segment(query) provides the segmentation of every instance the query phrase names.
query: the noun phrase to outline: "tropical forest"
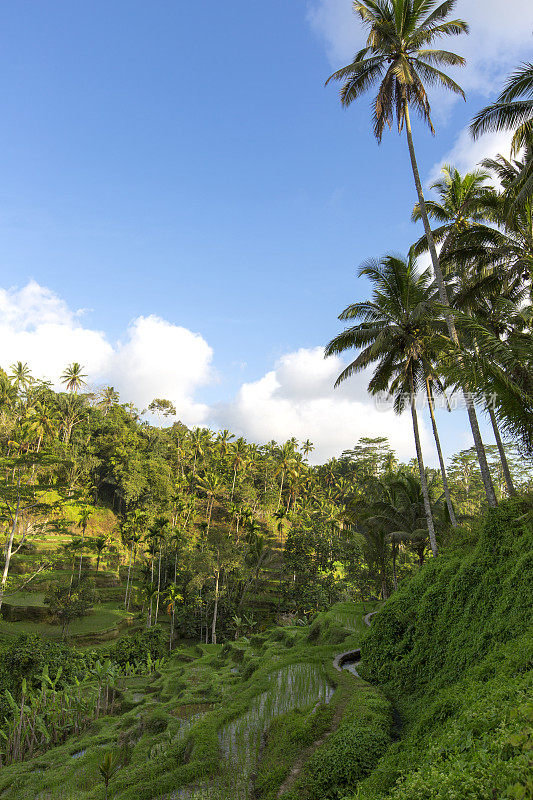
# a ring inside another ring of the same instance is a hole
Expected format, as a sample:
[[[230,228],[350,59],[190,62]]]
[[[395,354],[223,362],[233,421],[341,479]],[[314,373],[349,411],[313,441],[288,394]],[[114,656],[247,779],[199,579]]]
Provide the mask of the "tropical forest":
[[[148,372],[127,376],[138,327],[116,351],[112,378],[100,381],[79,327],[29,351],[27,329],[13,338],[8,293],[0,296],[0,519],[2,530],[0,601],[0,799],[5,800],[529,800],[533,798],[533,81],[532,60],[516,58],[469,117],[463,141],[481,155],[470,167],[450,157],[427,176],[427,149],[436,163],[443,116],[429,102],[464,102],[462,43],[469,41],[468,3],[445,0],[342,0],[361,47],[329,76],[312,76],[313,92],[345,110],[338,124],[370,137],[371,169],[382,192],[400,168],[408,204],[391,199],[410,244],[402,250],[394,223],[381,214],[377,250],[352,249],[356,289],[329,315],[329,287],[319,302],[328,308],[328,332],[306,363],[304,384],[325,364],[328,397],[340,398],[338,407],[317,401],[318,420],[284,429],[280,416],[291,401],[289,377],[276,412],[267,411],[266,382],[281,381],[292,361],[240,389],[242,415],[252,413],[253,426],[239,417],[239,406],[225,417],[193,416],[189,396],[169,393],[164,372],[182,369],[188,349],[169,345],[154,387]],[[121,298],[110,271],[90,279],[119,309]],[[150,37],[154,31],[127,28],[143,4],[125,4],[123,36]],[[153,261],[135,291],[147,304],[157,269]],[[354,429],[345,424],[342,403],[360,404]],[[234,286],[241,280],[238,266],[224,269],[223,281]],[[267,340],[281,323],[265,326],[259,318],[253,326]],[[325,452],[321,429],[334,430],[336,446]],[[267,298],[268,274],[261,274],[254,292]],[[480,142],[507,143],[501,150],[476,151]],[[323,267],[329,286],[337,281],[334,262]],[[371,204],[372,185],[351,188]],[[56,323],[42,311],[41,338]],[[311,330],[320,303],[302,315]],[[213,122],[216,131],[228,124],[223,109]],[[294,60],[295,86],[307,68]],[[144,248],[142,233],[133,234],[132,250]],[[286,298],[295,307],[308,302],[303,294]],[[350,159],[363,170],[355,139]],[[273,83],[282,82],[276,65],[269,63]],[[224,251],[221,239],[211,252],[215,261]],[[121,110],[101,101],[110,119]],[[519,13],[502,2],[497,15]],[[327,162],[346,157],[330,147]],[[194,82],[194,67],[177,80]],[[193,92],[211,93],[208,81]],[[215,55],[209,74],[221,68]],[[70,214],[81,208],[73,195]],[[156,345],[146,360],[159,359]],[[290,283],[275,290],[290,295]],[[305,170],[319,169],[310,157]],[[102,207],[110,201],[102,185]]]

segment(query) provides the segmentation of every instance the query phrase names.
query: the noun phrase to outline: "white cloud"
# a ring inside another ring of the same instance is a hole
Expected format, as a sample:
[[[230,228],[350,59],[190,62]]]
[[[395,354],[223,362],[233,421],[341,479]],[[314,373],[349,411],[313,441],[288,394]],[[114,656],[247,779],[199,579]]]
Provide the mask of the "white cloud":
[[[445,164],[450,164],[456,167],[462,173],[470,171],[479,165],[480,161],[485,158],[494,158],[497,154],[501,154],[508,158],[510,154],[512,131],[503,131],[487,133],[476,140],[472,139],[468,127],[460,132],[453,147],[431,170],[428,180],[428,185],[438,178],[441,168]]]
[[[504,76],[531,52],[533,24],[533,5],[530,0],[508,0],[503,6],[501,0],[459,0],[452,17],[465,19],[470,24],[470,36],[461,36],[443,47],[457,51],[467,59],[467,67],[457,70],[454,75],[466,90],[479,92],[485,95],[494,95],[499,88]],[[365,33],[358,19],[353,13],[351,0],[310,0],[308,8],[308,19],[313,29],[323,41],[332,67],[338,67],[350,61],[356,51],[364,45]],[[446,111],[450,103],[449,95],[438,93],[434,99],[434,107],[443,106]]]
[[[126,398],[131,398],[141,407],[146,407],[155,396],[169,399],[176,405],[178,417],[187,424],[198,425],[205,421],[209,407],[194,400],[195,389],[213,380],[211,365],[213,351],[202,336],[182,327],[170,323],[156,316],[138,317],[130,327],[125,341],[117,345],[108,368],[108,375],[114,379]]]
[[[313,463],[320,463],[354,445],[360,437],[387,436],[401,459],[408,459],[414,456],[412,425],[409,413],[399,417],[391,411],[380,412],[366,392],[368,376],[361,374],[352,378],[335,391],[333,383],[345,364],[338,356],[324,360],[322,347],[303,349],[284,355],[270,372],[257,381],[243,384],[232,402],[219,404],[213,409],[218,423],[256,442],[265,442],[271,439],[282,442],[293,436],[300,440],[310,439],[316,445],[312,457]],[[422,437],[425,444],[430,446],[426,430],[422,422]]]
[[[27,362],[36,377],[50,380],[56,388],[60,387],[60,376],[67,364],[75,360],[84,365],[90,384],[113,384],[126,399],[143,408],[155,397],[165,397],[176,405],[178,417],[188,424],[195,425],[205,422],[208,408],[194,399],[195,389],[212,379],[211,363],[213,351],[200,335],[155,316],[140,317],[132,322],[122,343],[111,344],[104,333],[83,326],[79,320],[80,314],[72,312],[61,298],[51,290],[32,281],[21,289],[0,290],[0,339],[2,343],[2,367],[8,370],[12,363],[19,360]]]
[[[112,385],[119,390],[124,401],[131,401],[143,409],[155,397],[166,397],[176,405],[178,417],[189,425],[205,425],[210,421],[259,443],[273,439],[282,442],[293,436],[300,440],[311,439],[314,443],[313,462],[321,462],[354,445],[361,436],[387,436],[401,459],[415,456],[410,415],[397,416],[391,411],[379,411],[366,391],[369,376],[364,373],[354,377],[335,390],[332,385],[345,364],[338,356],[324,360],[322,347],[297,350],[286,354],[259,380],[242,384],[233,399],[208,406],[198,401],[197,392],[200,387],[214,380],[213,350],[201,335],[152,315],[139,317],[132,322],[121,341],[111,344],[105,334],[82,324],[79,312],[73,312],[56,293],[32,281],[22,289],[0,290],[0,335],[2,343],[2,367],[7,370],[14,361],[27,361],[35,376],[49,380],[60,389],[60,376],[67,364],[75,360],[83,364],[91,385]],[[432,464],[432,444],[421,419],[422,440]]]

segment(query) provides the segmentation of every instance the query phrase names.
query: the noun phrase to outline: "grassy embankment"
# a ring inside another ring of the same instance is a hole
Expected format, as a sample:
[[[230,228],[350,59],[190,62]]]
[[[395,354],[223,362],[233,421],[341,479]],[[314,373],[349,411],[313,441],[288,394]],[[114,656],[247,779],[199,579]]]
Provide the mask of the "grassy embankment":
[[[4,800],[60,800],[99,800],[104,796],[98,768],[106,751],[113,751],[122,765],[110,784],[110,797],[131,800],[173,797],[181,788],[180,797],[206,797],[227,800],[249,797],[253,787],[256,797],[272,798],[289,775],[295,759],[312,751],[314,742],[321,741],[325,767],[329,752],[343,746],[350,770],[366,774],[388,742],[391,723],[390,706],[378,690],[346,673],[339,673],[331,667],[334,654],[360,644],[363,607],[345,603],[318,617],[312,626],[278,627],[263,635],[216,646],[209,645],[183,647],[151,678],[122,678],[120,704],[114,715],[99,719],[83,735],[24,763],[4,768],[0,776],[0,791]],[[362,737],[366,744],[364,765],[361,761],[360,750],[346,749],[346,743]],[[325,775],[316,773],[316,786],[324,785]],[[286,742],[282,758],[275,745]]]
[[[393,744],[372,775],[360,786],[356,800],[487,800],[509,798],[520,800],[533,797],[533,629],[533,512],[524,503],[509,501],[480,520],[470,540],[456,541],[395,594],[376,617],[362,649],[364,676],[385,690],[397,705],[405,723],[401,738]]]
[[[95,508],[86,528],[86,541],[88,546],[82,560],[83,574],[95,582],[96,602],[88,615],[71,623],[68,633],[71,640],[81,645],[85,643],[93,645],[119,634],[131,621],[132,614],[126,613],[123,606],[127,552],[121,544],[116,516],[108,508]],[[78,557],[69,555],[65,548],[72,540],[72,536],[63,533],[43,532],[34,537],[28,547],[24,547],[13,558],[10,571],[12,583],[22,584],[50,557],[54,557],[54,564],[38,574],[36,578],[20,591],[8,589],[4,600],[0,630],[0,637],[9,638],[23,633],[36,634],[57,640],[61,638],[61,626],[53,623],[47,612],[44,598],[49,585],[56,581],[64,585],[69,585],[73,568],[76,575],[78,568]],[[63,509],[64,519],[74,536],[81,536],[81,531],[77,523],[79,507],[69,506]],[[109,542],[102,555],[96,572],[97,556],[92,545],[98,536],[105,536]]]

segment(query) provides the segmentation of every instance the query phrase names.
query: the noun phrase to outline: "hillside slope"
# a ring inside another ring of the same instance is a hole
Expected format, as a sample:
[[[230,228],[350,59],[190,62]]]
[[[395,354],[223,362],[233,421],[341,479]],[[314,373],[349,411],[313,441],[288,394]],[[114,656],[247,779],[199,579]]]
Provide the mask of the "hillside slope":
[[[359,789],[357,799],[378,800],[389,797],[398,800],[453,800],[533,797],[531,749],[533,738],[532,672],[533,656],[533,515],[523,503],[509,501],[487,515],[479,524],[476,543],[456,543],[402,586],[374,619],[374,624],[363,644],[361,672],[366,679],[378,685],[393,699],[405,721],[403,735],[390,749],[377,768]]]

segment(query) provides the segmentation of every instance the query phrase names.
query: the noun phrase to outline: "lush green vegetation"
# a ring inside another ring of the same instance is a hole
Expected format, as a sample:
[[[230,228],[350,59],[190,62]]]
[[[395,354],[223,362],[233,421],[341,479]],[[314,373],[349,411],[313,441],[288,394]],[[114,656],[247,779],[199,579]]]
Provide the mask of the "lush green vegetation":
[[[474,119],[473,134],[510,127],[514,133],[512,161],[496,154],[467,175],[448,165],[426,199],[418,171],[410,115],[413,107],[433,130],[426,86],[439,84],[461,95],[462,89],[441,70],[463,62],[454,52],[430,48],[441,38],[468,32],[465,21],[449,19],[455,3],[412,0],[360,0],[353,8],[370,35],[366,47],[331,78],[341,81],[341,100],[347,107],[376,82],[374,132],[379,141],[394,121],[406,136],[418,201],[410,213],[425,229],[406,256],[384,255],[364,263],[359,274],[370,282],[371,297],[348,306],[339,317],[350,325],[328,344],[326,354],[357,351],[337,383],[364,369],[372,370],[368,391],[412,417],[416,459],[401,465],[385,439],[362,439],[326,464],[311,466],[312,441],[253,444],[229,432],[162,424],[177,411],[169,399],[155,398],[147,410],[162,426],[155,426],[110,386],[95,395],[87,390],[83,365],[73,362],[60,377],[64,392],[36,379],[22,361],[0,369],[0,521],[4,530],[0,595],[0,795],[7,800],[204,798],[314,800],[475,800],[532,798],[531,603],[533,536],[533,366],[531,284],[533,253],[531,64],[519,66],[495,103]],[[462,397],[475,445],[445,461],[434,409]],[[440,468],[426,468],[419,426],[427,410]],[[360,675],[334,668],[334,656],[362,647]],[[487,414],[496,444],[482,441],[478,414]],[[379,607],[368,636],[362,615]],[[421,270],[419,256],[428,252],[432,269]]]
[[[531,797],[532,666],[533,652],[533,600],[531,589],[533,578],[533,517],[530,506],[509,500],[497,510],[489,512],[474,530],[470,541],[458,541],[404,586],[388,602],[377,618],[362,648],[362,674],[373,683],[379,684],[398,706],[405,726],[399,741],[389,751],[377,770],[362,786],[357,797],[372,798],[392,797],[404,800],[443,798]]]

